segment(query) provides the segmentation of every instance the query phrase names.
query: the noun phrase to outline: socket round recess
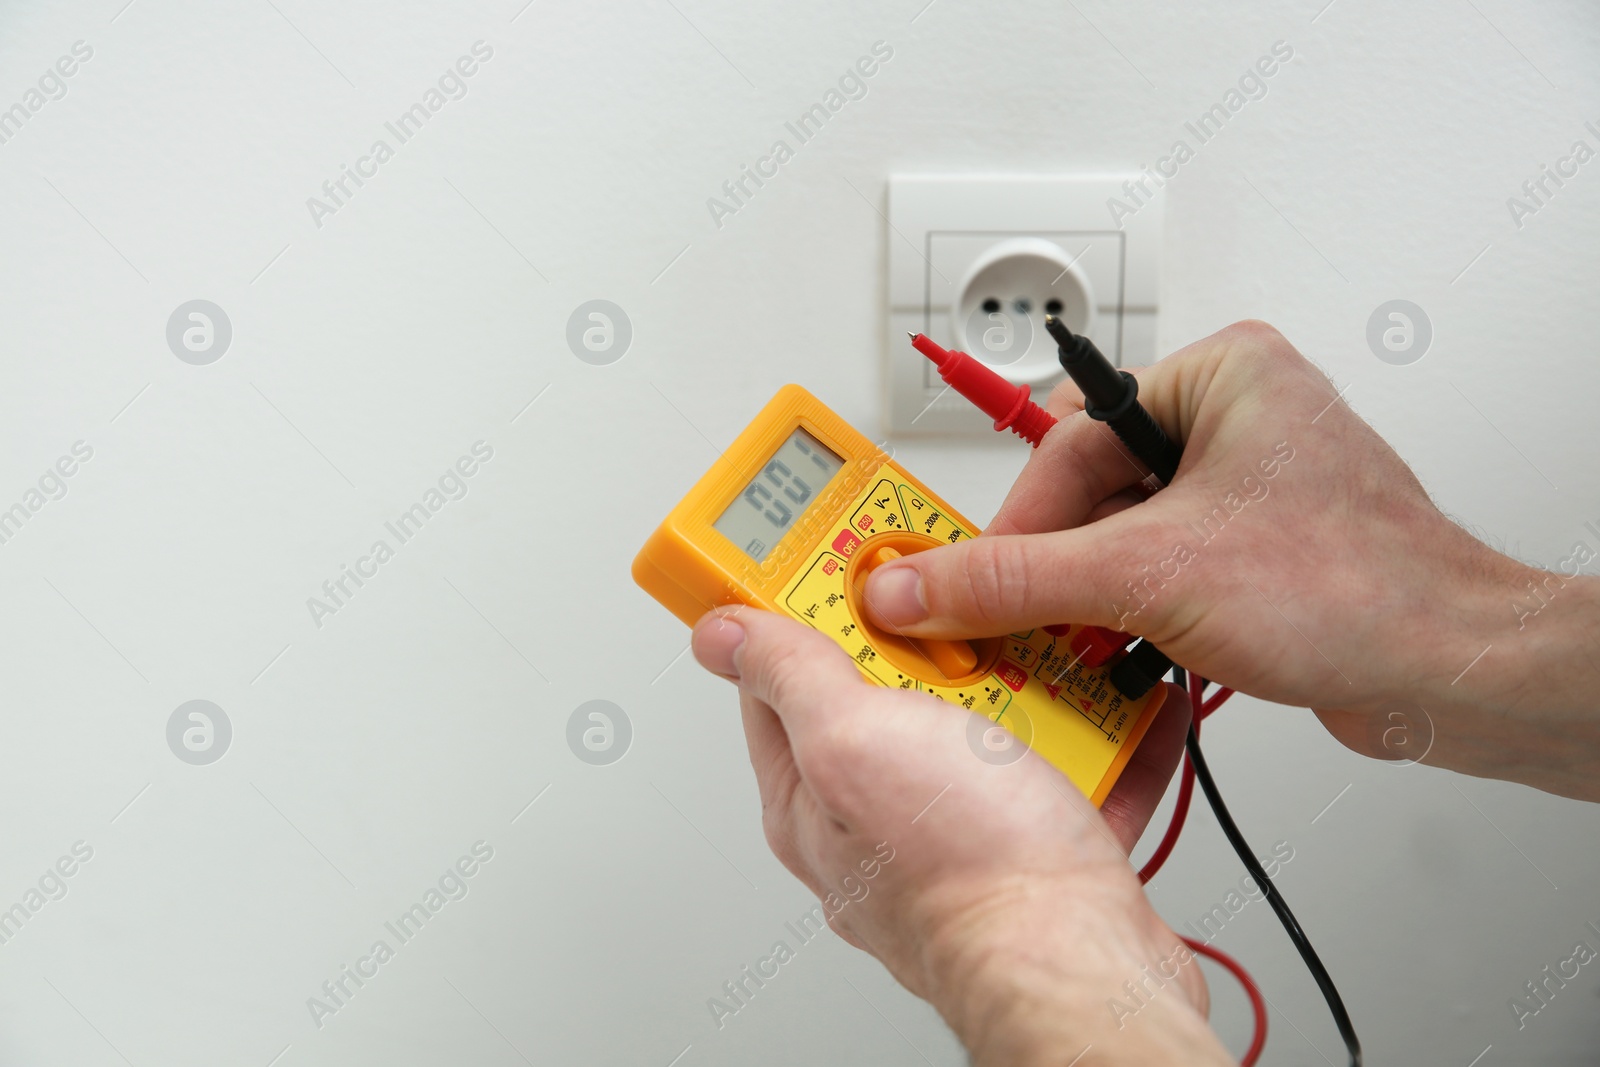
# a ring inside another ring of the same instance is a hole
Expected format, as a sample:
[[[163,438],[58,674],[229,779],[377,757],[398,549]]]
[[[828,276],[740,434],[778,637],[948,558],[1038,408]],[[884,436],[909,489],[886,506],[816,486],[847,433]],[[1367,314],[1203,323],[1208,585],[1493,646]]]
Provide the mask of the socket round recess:
[[[956,296],[950,310],[952,332],[957,344],[1014,383],[1032,386],[1050,382],[1061,375],[1055,346],[1044,329],[1044,314],[1053,313],[1075,333],[1088,334],[1094,329],[1095,301],[1090,279],[1058,244],[1040,237],[1020,237],[998,241],[974,261],[955,290]]]

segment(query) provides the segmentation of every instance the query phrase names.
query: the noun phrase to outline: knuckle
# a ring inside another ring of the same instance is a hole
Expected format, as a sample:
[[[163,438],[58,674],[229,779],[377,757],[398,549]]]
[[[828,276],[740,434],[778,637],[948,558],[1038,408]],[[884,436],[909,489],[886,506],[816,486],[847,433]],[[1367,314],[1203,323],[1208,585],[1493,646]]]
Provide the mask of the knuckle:
[[[1281,367],[1286,359],[1300,358],[1298,352],[1279,330],[1264,321],[1249,319],[1234,323],[1223,331],[1229,343],[1229,354],[1252,368],[1259,368],[1275,364]]]
[[[863,781],[869,781],[876,776],[873,767],[874,735],[869,723],[870,715],[855,713],[835,715],[817,734],[810,748],[806,778],[813,794],[824,809],[831,812],[849,812],[854,810],[854,799]]]
[[[996,538],[988,541],[975,541],[966,566],[958,572],[953,606],[972,622],[982,624],[1002,624],[1025,605],[1028,588],[1028,569],[1022,539]]]
[[[816,752],[826,773],[841,771],[847,776],[852,773],[870,747],[871,737],[865,716],[853,712],[832,716],[830,720],[817,734]]]
[[[791,805],[774,803],[766,806],[762,813],[762,828],[767,845],[775,857],[790,871],[798,876],[803,871],[804,867],[794,836]]]
[[[1265,321],[1256,319],[1243,319],[1232,324],[1224,330],[1233,338],[1242,341],[1250,342],[1265,349],[1288,346],[1288,342],[1277,329]]]
[[[757,691],[767,703],[776,707],[788,707],[805,677],[807,654],[802,642],[784,642],[763,644],[755,657],[751,679]]]

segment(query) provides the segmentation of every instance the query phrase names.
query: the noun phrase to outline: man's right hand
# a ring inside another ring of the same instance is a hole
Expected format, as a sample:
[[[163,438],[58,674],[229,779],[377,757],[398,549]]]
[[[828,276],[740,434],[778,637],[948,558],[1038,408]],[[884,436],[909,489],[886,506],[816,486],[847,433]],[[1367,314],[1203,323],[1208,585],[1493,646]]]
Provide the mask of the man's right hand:
[[[1173,483],[1145,501],[1135,487],[1147,475],[1108,427],[1084,415],[1082,395],[1068,383],[1057,389],[1048,406],[1061,420],[1035,452],[983,537],[886,564],[870,578],[865,603],[878,624],[916,637],[969,637],[1002,634],[1060,622],[1088,622],[1149,638],[1179,664],[1209,679],[1270,701],[1313,707],[1336,738],[1358,751],[1382,758],[1412,758],[1478,775],[1521,781],[1554,792],[1600,800],[1600,720],[1594,696],[1600,673],[1600,579],[1539,571],[1492,551],[1441,513],[1401,458],[1344,403],[1323,374],[1268,325],[1246,321],[1207,338],[1138,373],[1141,401],[1185,453]],[[1397,746],[1393,723],[1402,721],[1407,746]],[[1543,604],[1535,616],[1516,609]]]

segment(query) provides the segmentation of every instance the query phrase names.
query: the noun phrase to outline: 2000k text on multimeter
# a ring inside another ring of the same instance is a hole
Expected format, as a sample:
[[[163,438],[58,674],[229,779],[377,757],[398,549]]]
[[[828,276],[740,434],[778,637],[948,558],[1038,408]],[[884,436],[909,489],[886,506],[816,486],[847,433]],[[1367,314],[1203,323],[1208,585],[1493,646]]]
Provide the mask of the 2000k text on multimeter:
[[[1160,685],[1139,699],[1129,699],[1109,682],[1105,668],[1089,668],[1073,654],[1070,641],[1078,626],[1057,635],[1043,629],[971,641],[911,639],[877,628],[864,616],[862,591],[870,571],[889,560],[977,535],[974,527],[856,430],[801,387],[789,384],[777,394],[657,528],[633,562],[635,582],[691,626],[710,608],[738,603],[786,614],[828,635],[850,655],[867,678],[883,686],[919,691],[969,709],[1004,727],[1066,774],[1097,806],[1103,802],[1164,699]]]

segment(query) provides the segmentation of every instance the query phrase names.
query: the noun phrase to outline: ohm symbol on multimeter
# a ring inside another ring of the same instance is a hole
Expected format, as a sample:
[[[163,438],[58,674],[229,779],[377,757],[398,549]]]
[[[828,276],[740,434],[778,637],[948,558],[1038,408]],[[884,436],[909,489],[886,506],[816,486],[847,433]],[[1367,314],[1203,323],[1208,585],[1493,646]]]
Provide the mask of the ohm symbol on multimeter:
[[[862,610],[864,585],[872,570],[894,559],[973,536],[974,526],[806,390],[791,384],[777,394],[657,528],[633,562],[637,584],[690,625],[713,606],[740,603],[789,615],[829,636],[854,659],[864,676],[877,684],[919,692],[973,711],[980,759],[1004,766],[1033,750],[1056,765],[1097,804],[1103,801],[1157,711],[1166,691],[1159,686],[1135,701],[1110,692],[1103,670],[1082,665],[1069,649],[1073,628],[966,641],[912,639],[876,628]],[[1010,732],[1016,746],[996,748],[983,739],[994,729]],[[1003,761],[983,755],[1004,750]]]

